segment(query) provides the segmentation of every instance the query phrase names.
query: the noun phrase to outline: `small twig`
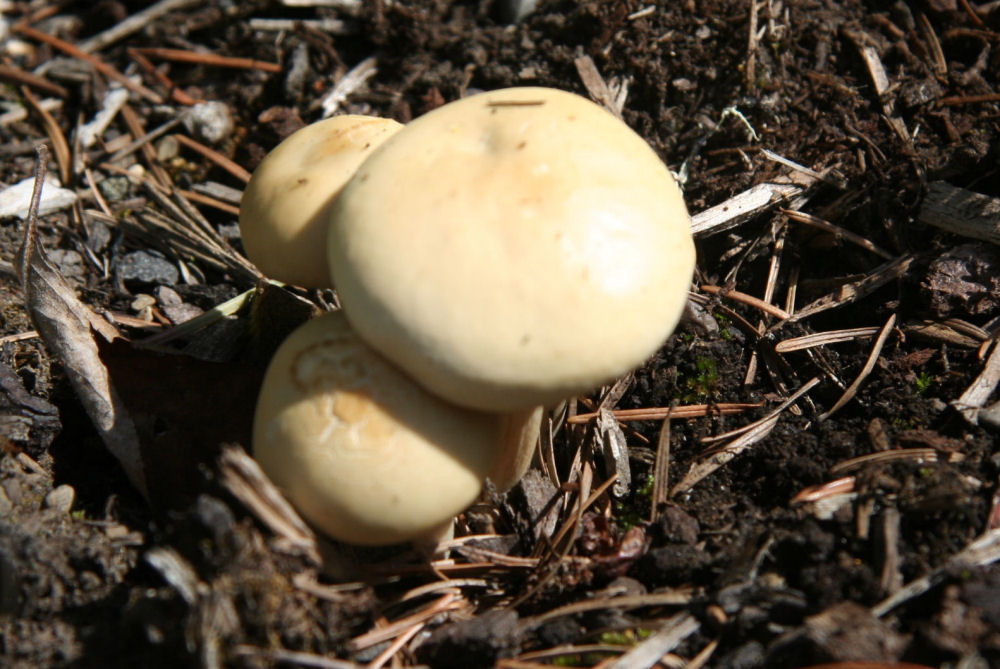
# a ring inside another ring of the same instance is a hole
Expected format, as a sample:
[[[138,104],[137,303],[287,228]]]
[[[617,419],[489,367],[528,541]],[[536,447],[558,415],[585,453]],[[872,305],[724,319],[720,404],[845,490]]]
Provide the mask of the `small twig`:
[[[734,196],[719,204],[692,216],[690,228],[693,235],[701,237],[717,234],[735,227],[753,216],[781,203],[786,202],[803,194],[805,190],[803,186],[790,183],[762,183]]]
[[[883,347],[894,327],[897,315],[892,314],[880,331],[869,356],[863,368],[856,378],[848,387],[830,410],[817,417],[819,421],[825,420],[849,402],[856,394],[862,383],[874,368]]]
[[[463,607],[464,600],[459,596],[453,593],[447,593],[437,600],[415,613],[379,629],[372,630],[349,641],[348,646],[352,652],[357,652],[386,641],[392,640],[409,628],[418,623],[427,621],[441,613]]]
[[[329,118],[336,113],[342,103],[346,101],[349,96],[357,90],[370,78],[376,74],[378,61],[375,57],[368,57],[360,62],[344,75],[322,99],[320,103],[322,110],[322,118]]]
[[[876,268],[868,275],[856,281],[842,285],[835,291],[815,300],[781,322],[770,328],[772,331],[783,325],[796,322],[819,313],[853,303],[881,287],[890,281],[904,275],[916,258],[912,255],[906,255],[883,264]]]
[[[1000,101],[1000,93],[991,93],[987,94],[969,95],[956,96],[952,96],[939,99],[938,103],[943,106],[957,106],[969,104],[974,104]]]
[[[162,60],[211,66],[229,68],[258,70],[271,73],[279,73],[283,70],[280,64],[256,60],[251,58],[231,57],[222,56],[208,52],[199,52],[176,49],[151,47],[149,48],[133,48],[128,50],[130,54],[137,53],[141,55]]]
[[[987,532],[975,540],[932,572],[905,585],[901,589],[872,608],[873,615],[880,618],[901,604],[928,591],[944,579],[946,575],[960,569],[988,565],[1000,559],[1000,529],[995,529]]]
[[[580,78],[592,100],[600,105],[620,119],[622,114],[622,108],[618,104],[615,97],[590,56],[584,55],[574,60],[574,65]]]
[[[16,24],[12,29],[28,38],[48,44],[72,57],[87,62],[104,75],[118,82],[135,93],[156,104],[161,104],[165,101],[160,95],[140,84],[136,84],[129,78],[113,67],[96,57],[61,39],[35,29],[25,24]]]
[[[129,53],[133,60],[150,76],[158,82],[169,91],[172,98],[180,104],[191,106],[195,105],[198,101],[190,96],[182,90],[167,76],[157,68],[151,61],[141,54],[137,53]]]
[[[0,64],[0,81],[23,85],[37,90],[48,95],[64,98],[69,95],[68,90],[38,75],[23,70],[12,65]]]
[[[794,404],[797,399],[809,391],[821,381],[818,377],[814,377],[798,389],[795,393],[785,400],[778,406],[762,418],[749,424],[722,434],[709,437],[702,438],[700,442],[708,444],[720,442],[740,435],[760,427],[768,421],[776,417],[787,408]]]
[[[186,111],[164,123],[151,131],[144,133],[125,146],[118,150],[107,158],[107,162],[116,162],[128,156],[145,145],[157,139],[171,130],[178,125],[182,123],[186,115]]]
[[[566,616],[593,611],[622,609],[626,610],[652,606],[683,606],[691,602],[695,594],[692,589],[679,588],[664,592],[660,592],[642,595],[625,595],[616,597],[587,599],[558,607],[520,621],[520,627],[525,630],[534,629],[551,620]]]
[[[818,485],[809,486],[803,489],[792,498],[790,504],[803,504],[816,502],[831,497],[851,493],[855,491],[856,478],[852,476],[841,478]]]
[[[829,468],[830,474],[840,474],[858,470],[867,464],[914,460],[915,463],[938,462],[938,452],[932,448],[912,448],[904,449],[900,448],[883,451],[879,451],[851,458],[837,463]],[[946,459],[950,461],[958,461],[964,458],[962,454],[954,453]]]
[[[686,491],[724,465],[728,463],[748,448],[766,437],[777,424],[781,412],[789,407],[819,382],[819,378],[813,378],[783,402],[779,407],[760,420],[730,433],[740,435],[730,443],[708,455],[706,459],[694,463],[680,482],[671,489],[671,497]]]
[[[58,123],[51,114],[43,108],[27,87],[21,87],[22,95],[34,113],[38,115],[52,144],[59,170],[61,185],[66,186],[70,184],[72,163],[72,157],[69,145]]]
[[[239,216],[239,207],[221,201],[217,199],[194,191],[186,190],[178,190],[177,192],[181,194],[188,199],[194,202],[212,207],[235,216]]]
[[[774,349],[778,353],[785,353],[861,339],[874,336],[879,332],[879,327],[866,327],[823,332],[792,338],[786,339],[776,343]]]
[[[80,50],[88,53],[102,50],[105,47],[144,28],[153,21],[175,10],[191,5],[200,4],[201,0],[161,0],[154,4],[132,15],[108,29],[92,37],[77,45]]]
[[[219,467],[222,485],[248,508],[256,517],[290,545],[299,550],[315,564],[321,563],[314,534],[255,461],[237,446],[225,446],[219,458]]]
[[[724,298],[731,299],[756,308],[759,310],[783,320],[788,318],[792,315],[778,307],[768,303],[763,300],[735,290],[728,290],[724,287],[711,285],[701,285],[700,288],[703,292],[713,295],[719,295]]]
[[[831,233],[839,239],[844,239],[887,260],[892,260],[895,256],[867,239],[842,227],[806,213],[785,209],[780,210],[790,219]]]
[[[227,157],[216,151],[182,134],[177,134],[173,136],[183,145],[195,151],[239,179],[244,182],[249,182],[251,175],[248,171]]]
[[[144,143],[139,146],[144,160],[156,182],[163,188],[171,189],[171,178],[159,162],[155,149],[148,143]],[[120,111],[121,116],[133,137],[140,139],[146,134],[140,118],[130,104],[125,104]]]
[[[918,26],[924,37],[928,45],[930,53],[932,57],[932,68],[937,78],[943,81],[947,80],[948,70],[947,60],[945,56],[939,40],[928,18],[923,12],[919,12],[916,17]]]
[[[648,669],[656,665],[663,656],[675,648],[685,639],[699,630],[702,624],[689,613],[683,612],[675,615],[667,621],[662,629],[654,633],[634,646],[607,667],[607,669]]]
[[[659,508],[669,500],[670,437],[670,415],[663,419],[657,442],[656,456],[653,473],[653,489],[651,497],[650,521],[654,523],[659,514]]]
[[[710,415],[728,415],[763,406],[763,402],[755,403],[730,403],[689,405],[670,407],[613,410],[612,415],[620,422],[650,420],[663,420],[668,417],[672,419],[689,418],[695,418]],[[592,412],[577,415],[567,419],[567,425],[584,424],[598,417],[598,412]]]

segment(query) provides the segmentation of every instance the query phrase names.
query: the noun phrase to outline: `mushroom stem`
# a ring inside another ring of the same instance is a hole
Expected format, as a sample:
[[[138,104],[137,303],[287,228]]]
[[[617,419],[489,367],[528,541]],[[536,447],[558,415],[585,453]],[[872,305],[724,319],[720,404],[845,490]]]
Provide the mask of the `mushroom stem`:
[[[541,405],[533,408],[512,412],[501,417],[502,442],[503,446],[499,459],[490,472],[489,477],[498,492],[505,492],[514,486],[524,475],[530,466],[536,452],[544,409]]]

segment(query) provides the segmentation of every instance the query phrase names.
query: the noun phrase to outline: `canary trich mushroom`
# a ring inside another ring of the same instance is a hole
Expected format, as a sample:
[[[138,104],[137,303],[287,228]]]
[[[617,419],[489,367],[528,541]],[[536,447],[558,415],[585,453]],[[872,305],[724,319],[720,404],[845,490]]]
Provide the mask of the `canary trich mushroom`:
[[[331,286],[326,257],[327,211],[331,202],[369,154],[403,126],[389,119],[353,115],[344,115],[313,123],[290,135],[269,153],[256,169],[243,195],[240,210],[240,230],[247,255],[265,275],[284,282],[310,288],[322,288]]]
[[[533,411],[510,417],[458,408],[427,392],[357,338],[340,312],[315,317],[292,333],[280,346],[265,375],[256,410],[253,437],[254,455],[264,470],[308,521],[336,539],[359,545],[380,545],[438,537],[450,525],[453,517],[476,499],[487,473],[511,474],[519,464],[502,465],[499,459],[523,454],[533,425],[536,437],[538,422]]]
[[[332,205],[328,240],[331,271],[349,321],[362,338],[431,391],[456,404],[484,410],[505,411],[554,402],[605,383],[645,361],[671,333],[683,311],[696,257],[685,204],[671,173],[644,140],[613,115],[578,95],[546,88],[511,88],[480,94],[447,104],[410,123],[369,156]]]

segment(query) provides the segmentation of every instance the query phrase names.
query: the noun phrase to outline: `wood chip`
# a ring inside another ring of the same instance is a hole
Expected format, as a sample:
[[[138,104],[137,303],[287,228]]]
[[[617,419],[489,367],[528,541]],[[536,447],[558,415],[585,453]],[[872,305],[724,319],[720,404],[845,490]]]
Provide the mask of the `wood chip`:
[[[978,424],[979,414],[989,398],[993,393],[1000,382],[1000,345],[994,344],[993,350],[980,374],[959,398],[951,403],[954,408],[959,411],[966,420],[973,424]]]
[[[943,181],[936,181],[929,184],[927,194],[922,204],[917,220],[922,223],[936,227],[948,232],[1000,245],[1000,199],[953,186]]]

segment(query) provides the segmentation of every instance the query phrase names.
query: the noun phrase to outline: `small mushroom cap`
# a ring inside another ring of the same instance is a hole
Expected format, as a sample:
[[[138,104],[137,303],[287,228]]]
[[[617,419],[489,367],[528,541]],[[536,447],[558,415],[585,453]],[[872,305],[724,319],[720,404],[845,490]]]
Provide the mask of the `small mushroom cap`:
[[[328,313],[313,319],[294,331],[278,349],[265,375],[256,410],[253,437],[254,455],[264,470],[308,521],[334,538],[360,545],[382,545],[423,538],[438,531],[454,516],[475,500],[501,449],[502,432],[499,416],[455,407],[424,390],[358,339],[341,313]]]
[[[485,410],[503,411],[548,404],[606,383],[645,361],[671,333],[682,313],[694,267],[695,252],[685,205],[670,172],[643,139],[608,112],[577,95],[546,88],[513,88],[480,94],[445,105],[410,123],[369,157],[333,204],[328,242],[331,271],[348,318],[361,337],[433,392],[457,404]]]
[[[293,133],[272,150],[257,167],[243,195],[240,210],[240,226],[244,247],[249,258],[266,276],[288,283],[311,288],[329,287],[331,282],[327,265],[326,244],[329,205],[368,155],[403,126],[394,120],[346,114],[314,123]]]

